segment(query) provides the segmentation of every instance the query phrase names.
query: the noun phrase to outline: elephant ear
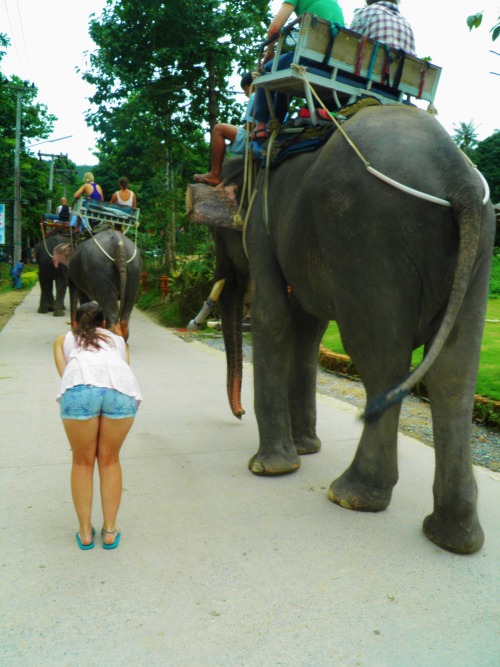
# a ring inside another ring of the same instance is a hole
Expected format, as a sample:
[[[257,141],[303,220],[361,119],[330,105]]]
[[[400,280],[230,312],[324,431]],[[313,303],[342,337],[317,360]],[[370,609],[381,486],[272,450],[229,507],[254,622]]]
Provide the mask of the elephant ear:
[[[53,263],[55,268],[58,268],[59,264],[64,264],[62,265],[68,266],[72,255],[73,249],[71,243],[60,243],[54,247],[53,254]]]
[[[242,231],[242,221],[245,217],[245,210],[239,210],[238,191],[238,186],[234,184],[227,185],[220,185],[215,188],[204,184],[192,184],[187,186],[186,195],[186,212],[188,220],[193,223],[234,229]]]

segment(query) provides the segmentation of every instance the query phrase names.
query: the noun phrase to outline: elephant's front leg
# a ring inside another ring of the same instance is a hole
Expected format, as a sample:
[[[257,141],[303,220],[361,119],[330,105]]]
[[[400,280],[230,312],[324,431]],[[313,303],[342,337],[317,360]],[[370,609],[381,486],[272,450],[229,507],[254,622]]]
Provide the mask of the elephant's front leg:
[[[269,280],[271,272],[268,267],[262,280],[256,281],[255,293],[252,305],[252,322],[254,365],[254,402],[259,431],[260,443],[258,453],[249,460],[249,469],[254,473],[260,475],[277,475],[295,472],[300,466],[300,459],[293,439],[288,390],[291,364],[292,343],[291,330],[292,319],[286,284],[276,268],[275,280]]]
[[[59,268],[59,272],[56,276],[55,280],[56,294],[56,298],[54,304],[54,316],[64,316],[65,312],[64,298],[65,296],[67,285],[67,277],[61,268]]]
[[[316,433],[316,396],[319,346],[329,321],[323,321],[303,311],[297,302],[292,291],[290,299],[293,314],[291,335],[292,339],[291,361],[289,385],[289,407],[292,425],[292,435],[298,455],[305,455],[320,452],[321,442]]]
[[[366,423],[354,458],[348,469],[332,483],[329,492],[329,499],[345,508],[361,511],[377,512],[387,508],[391,500],[392,490],[398,479],[397,444],[398,423],[401,404],[389,408],[375,423]],[[346,316],[339,323],[345,348],[363,379],[368,400],[381,394],[407,374],[411,360],[411,335],[405,328],[394,326],[391,330],[376,312],[376,304],[366,295],[361,307],[361,314],[366,313],[368,318],[365,322],[358,313],[357,320]],[[400,311],[394,306],[394,320],[405,323],[406,328],[411,327],[411,319],[405,320],[402,307],[399,321],[398,316]],[[342,303],[342,315],[347,307]]]

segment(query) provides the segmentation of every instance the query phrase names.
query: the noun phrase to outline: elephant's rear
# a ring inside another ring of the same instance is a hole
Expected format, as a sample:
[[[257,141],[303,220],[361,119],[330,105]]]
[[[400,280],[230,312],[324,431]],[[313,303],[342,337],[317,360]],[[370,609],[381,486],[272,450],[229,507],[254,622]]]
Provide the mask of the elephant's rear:
[[[461,311],[469,312],[480,339],[488,289],[495,223],[486,183],[435,119],[422,111],[400,107],[368,109],[345,125],[345,130],[354,143],[357,153],[339,133],[326,150],[332,158],[335,154],[345,170],[337,187],[353,194],[348,207],[352,228],[340,230],[341,249],[349,255],[357,249],[348,247],[351,239],[365,248],[365,261],[376,264],[381,282],[364,289],[390,289],[403,307],[406,300],[408,317],[415,331],[414,346],[432,341],[422,365],[396,388],[369,403],[365,413],[368,418],[375,418],[390,405],[401,400],[432,366],[452,332]],[[360,155],[378,172],[394,180],[393,184],[386,183],[368,170]],[[386,314],[389,327],[391,318],[389,310]],[[409,193],[398,185],[413,189]],[[429,201],[427,194],[438,199]]]

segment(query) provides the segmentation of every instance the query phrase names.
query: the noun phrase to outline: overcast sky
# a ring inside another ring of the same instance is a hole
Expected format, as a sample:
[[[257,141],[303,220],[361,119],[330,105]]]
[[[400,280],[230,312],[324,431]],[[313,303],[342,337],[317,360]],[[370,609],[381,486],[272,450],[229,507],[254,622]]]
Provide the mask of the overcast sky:
[[[92,152],[96,137],[84,122],[84,115],[89,106],[88,98],[93,89],[81,79],[75,68],[84,68],[84,52],[95,48],[88,35],[89,14],[100,13],[106,0],[3,0],[0,4],[0,31],[8,34],[12,43],[1,65],[3,73],[9,76],[15,74],[34,83],[38,89],[38,101],[47,105],[49,112],[58,117],[51,139],[58,140],[33,147],[34,152],[66,154],[77,164],[96,164]],[[489,31],[500,11],[498,0],[402,0],[400,10],[413,25],[419,57],[431,56],[433,63],[443,68],[435,104],[439,113],[438,118],[450,133],[458,122],[472,121],[477,125],[479,138],[483,139],[500,127],[500,77],[489,72],[500,72],[500,57],[489,50],[500,52],[500,38],[492,43]],[[480,29],[469,32],[466,22],[467,16],[481,10],[486,14]],[[354,9],[363,5],[363,0],[341,0],[347,26],[352,18]],[[275,11],[282,2],[272,1],[272,7]],[[69,134],[69,139],[59,140]]]

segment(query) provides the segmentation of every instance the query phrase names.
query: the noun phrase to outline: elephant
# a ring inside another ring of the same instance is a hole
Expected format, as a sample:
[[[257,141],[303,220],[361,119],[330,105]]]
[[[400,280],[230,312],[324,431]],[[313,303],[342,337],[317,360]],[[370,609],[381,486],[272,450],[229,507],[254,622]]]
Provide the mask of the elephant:
[[[100,304],[104,311],[108,328],[127,339],[129,334],[129,320],[136,299],[140,278],[142,263],[140,254],[135,244],[121,232],[114,229],[106,229],[79,243],[74,250],[67,244],[56,249],[56,261],[68,264],[68,280],[70,296],[71,321],[75,322],[76,310],[79,302],[94,300]]]
[[[254,405],[259,433],[259,449],[249,462],[250,471],[258,475],[281,475],[298,470],[302,455],[320,452],[321,444],[316,432],[316,380],[319,345],[329,320],[337,321],[345,349],[362,378],[367,397],[362,434],[352,464],[329,486],[328,499],[346,509],[376,513],[387,508],[398,479],[397,435],[401,401],[423,375],[431,403],[436,461],[433,512],[423,520],[424,535],[447,551],[471,554],[482,547],[484,536],[477,513],[477,488],[473,475],[470,445],[473,402],[487,299],[495,224],[486,184],[433,116],[413,106],[386,105],[359,110],[316,151],[297,155],[270,169],[260,169],[245,223],[244,240],[240,232],[214,226],[218,279],[227,278],[219,303],[228,354],[228,395],[234,414],[242,416],[238,387],[241,380],[241,301],[249,275],[253,286],[252,317],[254,368]],[[223,171],[224,184],[243,185],[243,161],[230,160]],[[425,352],[423,363],[410,374],[411,352],[424,344]]]
[[[39,280],[41,291],[38,313],[46,313],[53,310],[54,316],[63,316],[65,312],[64,300],[68,283],[68,276],[67,267],[63,265],[55,267],[53,261],[53,252],[55,247],[60,244],[68,241],[68,237],[61,234],[57,229],[51,232],[35,246],[34,252],[36,260],[39,266]],[[54,300],[54,284],[56,294]]]

